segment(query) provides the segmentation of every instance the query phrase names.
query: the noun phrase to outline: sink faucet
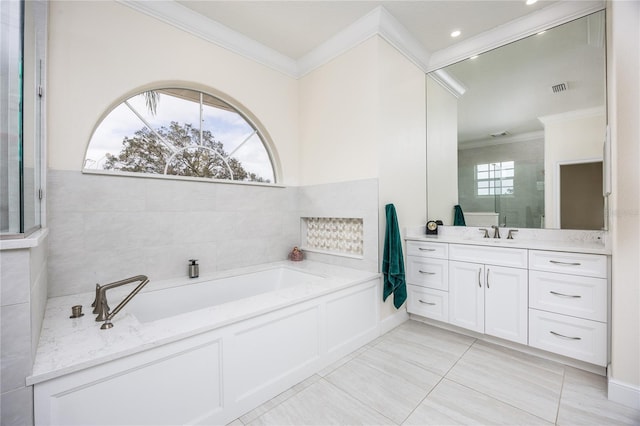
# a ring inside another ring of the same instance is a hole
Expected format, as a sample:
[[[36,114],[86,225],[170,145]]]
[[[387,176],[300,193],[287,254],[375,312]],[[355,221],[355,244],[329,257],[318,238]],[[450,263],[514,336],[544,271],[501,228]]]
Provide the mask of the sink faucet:
[[[111,320],[149,281],[148,277],[144,275],[140,275],[103,285],[96,284],[96,294],[95,299],[92,305],[94,308],[93,313],[97,314],[96,321],[104,321],[104,323],[101,327],[101,329],[108,329],[113,327]],[[113,311],[110,311],[107,300],[106,294],[107,290],[138,281],[141,283],[133,289],[115,308]]]
[[[500,239],[501,237],[499,231],[499,227],[495,225],[492,225],[491,228],[494,229],[494,233],[493,238],[495,238]]]

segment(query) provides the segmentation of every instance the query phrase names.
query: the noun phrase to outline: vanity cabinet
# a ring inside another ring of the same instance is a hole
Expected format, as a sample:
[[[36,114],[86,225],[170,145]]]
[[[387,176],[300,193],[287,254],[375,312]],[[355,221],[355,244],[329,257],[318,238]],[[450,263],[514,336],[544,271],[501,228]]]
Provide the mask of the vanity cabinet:
[[[529,269],[529,344],[535,347],[598,365],[605,366],[607,362],[607,309],[608,303],[607,266],[607,257],[602,255],[529,250]]]
[[[448,310],[449,306],[448,295],[449,273],[448,262],[448,244],[438,243],[407,241],[407,248],[406,274],[408,295],[407,312],[448,323]]]
[[[450,244],[449,280],[449,323],[478,332],[527,345],[527,277],[526,250],[467,246]],[[465,262],[457,259],[477,259],[486,263]],[[501,266],[506,264],[510,267]]]
[[[409,313],[451,324],[455,326],[551,352],[601,366],[606,366],[607,362],[609,288],[608,281],[609,258],[605,255],[509,247],[510,241],[491,241],[483,245],[448,242],[414,241],[408,240],[406,270],[408,296],[407,309]]]

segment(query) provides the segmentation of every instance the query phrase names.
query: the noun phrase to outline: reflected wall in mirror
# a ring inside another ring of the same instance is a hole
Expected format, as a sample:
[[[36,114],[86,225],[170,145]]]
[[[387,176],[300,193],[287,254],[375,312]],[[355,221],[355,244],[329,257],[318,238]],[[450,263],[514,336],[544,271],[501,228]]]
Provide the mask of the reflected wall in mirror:
[[[585,163],[602,167],[602,149],[606,127],[605,108],[605,45],[604,10],[457,63],[430,74],[427,83],[429,219],[443,219],[447,225],[452,223],[454,204],[461,204],[468,226],[500,225],[509,227],[540,228],[603,229],[605,220],[593,219],[584,222],[569,220],[562,206],[579,205],[592,212],[589,217],[605,217],[601,184],[562,186],[560,165]]]

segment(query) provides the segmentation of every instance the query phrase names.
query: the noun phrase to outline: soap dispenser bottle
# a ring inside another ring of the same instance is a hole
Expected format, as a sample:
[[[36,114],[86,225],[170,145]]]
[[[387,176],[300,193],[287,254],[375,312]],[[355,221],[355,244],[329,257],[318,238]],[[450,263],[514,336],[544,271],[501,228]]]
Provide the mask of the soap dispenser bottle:
[[[189,277],[191,278],[195,278],[199,277],[199,267],[197,259],[190,259],[189,262]]]

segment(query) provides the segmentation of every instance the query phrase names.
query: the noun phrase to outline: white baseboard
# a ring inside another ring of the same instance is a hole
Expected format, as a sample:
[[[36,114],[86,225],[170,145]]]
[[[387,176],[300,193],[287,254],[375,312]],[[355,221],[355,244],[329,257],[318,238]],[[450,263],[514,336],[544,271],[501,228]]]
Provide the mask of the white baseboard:
[[[380,323],[380,336],[390,331],[396,327],[400,325],[409,319],[409,316],[406,310],[402,309],[391,315],[383,319]]]
[[[608,399],[612,401],[640,411],[640,387],[615,380],[608,374]],[[611,371],[610,367],[607,371]]]

